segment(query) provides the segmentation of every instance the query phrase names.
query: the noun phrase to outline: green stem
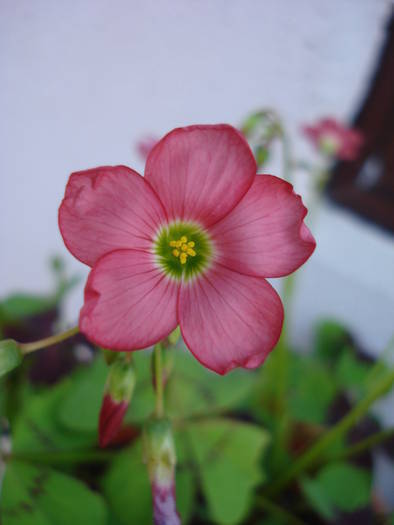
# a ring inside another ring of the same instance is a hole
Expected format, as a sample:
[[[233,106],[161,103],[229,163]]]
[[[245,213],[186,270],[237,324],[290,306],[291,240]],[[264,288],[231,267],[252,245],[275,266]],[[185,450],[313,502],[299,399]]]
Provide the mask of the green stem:
[[[353,445],[329,457],[329,461],[336,460],[348,459],[358,455],[384,442],[385,441],[394,437],[394,429],[392,428],[390,429],[381,431],[373,434]]]
[[[30,343],[19,343],[19,345],[23,354],[27,354],[35,351],[40,349],[48,347],[63,341],[75,335],[79,332],[79,327],[77,326],[58,334]]]
[[[291,525],[305,525],[305,523],[295,516],[275,503],[268,499],[262,496],[260,496],[257,501],[258,506],[280,520],[283,520],[286,524]]]
[[[163,391],[164,393],[163,382],[163,378],[162,355],[162,343],[157,343],[154,348],[154,366],[155,382],[156,398],[155,413],[158,418],[162,418],[164,414],[164,399]]]
[[[390,390],[394,382],[394,369],[385,378],[378,382],[366,397],[362,400],[344,417],[334,426],[297,460],[276,480],[274,480],[267,492],[270,495],[276,495],[292,481],[307,469],[315,465],[316,461],[329,445],[344,434],[357,423],[357,422],[368,410],[374,401]]]

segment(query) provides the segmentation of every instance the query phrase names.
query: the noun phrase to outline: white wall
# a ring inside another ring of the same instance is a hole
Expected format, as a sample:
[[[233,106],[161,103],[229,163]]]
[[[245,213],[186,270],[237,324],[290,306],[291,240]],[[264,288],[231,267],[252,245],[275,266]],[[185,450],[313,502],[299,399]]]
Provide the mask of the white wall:
[[[237,124],[249,111],[262,106],[273,106],[279,110],[295,135],[301,123],[329,114],[345,120],[350,117],[361,99],[382,39],[389,3],[377,0],[286,0],[187,0],[52,1],[48,0],[0,0],[0,247],[0,295],[19,289],[42,291],[50,286],[46,263],[50,254],[63,254],[72,269],[84,276],[87,272],[64,248],[57,227],[57,211],[68,174],[72,171],[97,165],[123,163],[143,169],[132,146],[146,131],[159,134],[179,125],[192,123],[227,122]],[[368,348],[378,353],[391,335],[394,306],[393,266],[394,249],[390,238],[342,213],[327,208],[320,215],[314,231],[318,240],[318,251],[302,273],[293,328],[297,341],[302,342],[310,336],[311,320],[320,315],[336,315],[348,321]],[[70,320],[75,319],[83,296],[80,288],[71,299],[66,312]],[[298,136],[296,141],[301,153],[310,151]]]

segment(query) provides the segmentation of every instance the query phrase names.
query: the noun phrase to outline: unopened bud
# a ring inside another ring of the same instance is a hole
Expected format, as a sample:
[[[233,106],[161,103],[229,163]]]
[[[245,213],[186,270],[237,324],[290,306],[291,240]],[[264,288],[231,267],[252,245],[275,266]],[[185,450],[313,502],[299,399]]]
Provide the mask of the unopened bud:
[[[109,371],[99,419],[99,443],[101,447],[106,447],[113,439],[117,434],[120,429],[132,396],[136,381],[133,366],[123,355],[119,355],[118,359],[111,364]]]
[[[4,375],[18,366],[19,366],[22,360],[22,354],[21,349],[19,345],[16,341],[11,339],[0,341],[0,377]]]
[[[175,472],[176,458],[174,442],[170,424],[168,420],[154,420],[149,423],[145,429],[144,434],[144,455],[148,470],[152,491],[153,509],[154,521],[155,525],[180,525],[181,521],[176,508],[175,483]]]

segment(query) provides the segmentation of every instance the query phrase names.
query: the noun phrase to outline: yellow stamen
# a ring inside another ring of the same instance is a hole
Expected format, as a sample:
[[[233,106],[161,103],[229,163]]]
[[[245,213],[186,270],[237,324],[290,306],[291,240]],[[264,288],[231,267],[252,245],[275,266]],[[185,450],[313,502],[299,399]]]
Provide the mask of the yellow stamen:
[[[173,256],[179,259],[182,265],[186,264],[188,256],[195,257],[197,252],[192,248],[196,245],[194,241],[188,241],[187,236],[183,235],[180,239],[176,240],[171,240],[169,243],[170,247],[175,248],[172,251]]]

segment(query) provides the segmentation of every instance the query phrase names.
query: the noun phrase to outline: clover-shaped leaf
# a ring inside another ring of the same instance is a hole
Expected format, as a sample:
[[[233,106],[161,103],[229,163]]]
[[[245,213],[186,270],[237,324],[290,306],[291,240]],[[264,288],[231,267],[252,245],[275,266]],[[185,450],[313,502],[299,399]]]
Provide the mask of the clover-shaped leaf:
[[[1,518],[3,525],[74,525],[78,523],[105,525],[107,517],[107,509],[102,497],[92,491],[80,481],[69,476],[51,469],[17,461],[11,461],[7,466],[5,477],[3,482],[2,493]]]
[[[212,520],[216,523],[225,524],[233,524],[240,523],[248,511],[255,486],[262,481],[263,473],[259,462],[263,451],[269,442],[269,437],[267,432],[260,428],[249,424],[219,418],[192,423],[187,426],[186,435],[192,452],[191,461],[195,463],[198,469],[202,485],[202,489],[207,502]]]

